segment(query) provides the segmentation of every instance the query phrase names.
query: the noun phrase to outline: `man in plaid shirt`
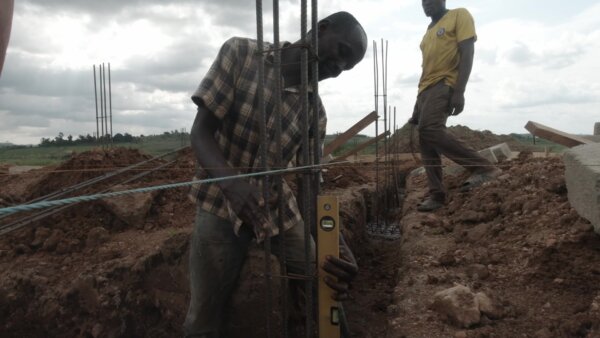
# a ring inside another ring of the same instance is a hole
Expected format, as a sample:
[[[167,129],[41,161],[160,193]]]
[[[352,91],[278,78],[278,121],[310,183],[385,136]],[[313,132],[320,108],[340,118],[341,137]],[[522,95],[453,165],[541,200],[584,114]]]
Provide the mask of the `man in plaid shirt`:
[[[257,41],[243,38],[232,38],[225,42],[212,66],[192,97],[198,110],[191,132],[191,143],[200,168],[195,179],[230,176],[247,173],[265,171],[261,166],[258,116],[258,63],[265,61],[265,79],[264,96],[267,117],[268,143],[268,167],[274,168],[277,142],[281,144],[285,163],[289,163],[301,150],[302,137],[300,84],[301,80],[300,62],[301,42],[283,44],[277,47],[265,42],[264,50],[268,51],[278,47],[282,47],[282,138],[275,140],[275,122],[274,105],[276,90],[272,53],[257,55]],[[271,220],[277,220],[277,211],[265,212],[259,179],[234,179],[211,184],[203,184],[192,187],[191,196],[197,201],[197,214],[191,242],[190,257],[191,300],[184,327],[187,337],[221,338],[223,312],[244,261],[249,243],[255,238],[259,241],[272,236],[273,252],[279,254],[278,228]],[[336,77],[343,71],[352,69],[363,58],[367,48],[367,37],[360,23],[349,13],[339,12],[319,21],[319,80]],[[304,274],[305,251],[304,246],[304,224],[295,198],[289,186],[284,183],[283,227],[286,232],[285,246],[288,272],[295,274]],[[358,270],[354,257],[342,238],[340,242],[340,259],[332,257],[324,264],[324,269],[337,277],[326,281],[337,293],[338,300],[347,299],[349,282],[354,278]],[[309,118],[319,120],[319,131],[311,130],[311,135],[319,132],[322,140],[325,134],[326,116],[324,107],[320,103],[317,112],[310,109]],[[314,241],[311,240],[311,255],[314,262]]]

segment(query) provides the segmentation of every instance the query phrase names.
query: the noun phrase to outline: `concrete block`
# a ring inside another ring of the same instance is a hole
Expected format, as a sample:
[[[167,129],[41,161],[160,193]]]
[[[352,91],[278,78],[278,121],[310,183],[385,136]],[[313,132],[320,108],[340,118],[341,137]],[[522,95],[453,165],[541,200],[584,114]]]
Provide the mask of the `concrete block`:
[[[512,152],[507,143],[502,143],[479,151],[479,154],[494,164],[497,164],[512,158]]]
[[[595,123],[594,130],[594,136],[600,136],[600,122],[596,122],[598,123]]]
[[[563,158],[565,165],[565,176],[568,192],[568,198],[570,203],[580,216],[590,221],[593,225],[596,232],[600,234],[600,143],[594,144],[583,145],[573,148],[566,152]]]
[[[497,164],[515,157],[512,152],[509,146],[505,142],[497,145],[484,149],[478,152],[482,156],[487,159],[493,164]],[[457,176],[462,174],[467,170],[459,165],[450,165],[443,168],[444,175]],[[420,167],[413,170],[408,176],[416,176],[425,174],[425,167]]]

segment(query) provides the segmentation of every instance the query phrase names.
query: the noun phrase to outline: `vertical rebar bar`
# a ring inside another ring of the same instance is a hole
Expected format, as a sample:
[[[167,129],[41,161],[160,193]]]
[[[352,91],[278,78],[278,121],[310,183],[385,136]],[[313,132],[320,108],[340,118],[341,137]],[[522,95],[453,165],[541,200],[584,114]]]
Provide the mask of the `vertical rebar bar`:
[[[313,317],[312,313],[313,301],[313,281],[311,277],[313,276],[311,257],[311,247],[310,242],[311,238],[310,219],[311,215],[310,182],[311,174],[305,171],[302,175],[303,219],[305,223],[304,235],[305,245],[305,275],[310,277],[306,279],[305,290],[306,304],[305,308],[306,322],[305,326],[307,338],[312,337],[312,323]],[[301,0],[301,43],[303,47],[301,54],[301,92],[302,122],[302,166],[310,165],[309,146],[309,113],[308,90],[308,62],[307,37],[307,0]]]
[[[105,112],[104,114],[105,132],[108,136],[108,119],[107,100],[106,81],[106,69],[104,63],[102,65],[103,80],[104,100],[104,107]]]
[[[102,65],[100,64],[99,64],[99,78],[100,106],[100,118],[101,130],[100,141],[103,146],[104,142],[104,133],[105,135],[104,126],[104,105],[103,92],[102,87],[103,89],[102,69]]]
[[[110,63],[108,63],[108,73],[109,81],[108,79],[109,89],[109,93],[108,91],[109,97],[109,110],[110,128],[110,141],[112,144],[113,140],[113,134],[112,115],[112,105],[111,76],[111,72]]]
[[[373,41],[374,63],[374,90],[375,110],[377,114],[377,117],[375,125],[375,138],[377,139],[379,135],[379,112],[378,108],[379,98],[379,75],[378,60],[377,45],[376,41]],[[375,158],[376,194],[374,199],[375,221],[376,221],[375,225],[379,227],[379,212],[380,214],[379,205],[379,141],[375,141]]]
[[[257,88],[259,117],[260,141],[260,171],[267,171],[268,141],[266,115],[264,100],[265,70],[264,57],[265,59],[264,50],[262,0],[256,0],[257,36],[258,80]],[[272,277],[271,268],[271,240],[270,234],[265,237],[264,243],[265,263],[265,306],[266,312],[265,324],[266,338],[271,337],[272,292],[271,287],[271,281]],[[267,216],[270,214],[268,201],[270,187],[268,175],[261,178],[262,184],[262,192],[265,203],[264,209]]]
[[[281,140],[282,138],[282,114],[281,110],[282,102],[282,92],[283,88],[281,67],[280,33],[279,10],[279,0],[273,0],[273,20],[274,52],[273,56],[274,64],[275,89],[274,98],[275,130],[275,138],[276,156],[275,161],[277,169],[282,169],[285,167],[283,161],[283,153]],[[277,191],[278,201],[277,215],[278,219],[280,256],[279,258],[280,264],[280,271],[282,276],[287,276],[286,236],[283,221],[284,204],[283,191],[283,179],[281,175],[276,175],[274,179]],[[281,304],[282,312],[282,337],[285,338],[289,337],[288,330],[288,296],[289,285],[287,278],[281,278],[282,298]]]
[[[93,68],[94,86],[95,102],[96,122],[96,139],[98,140],[99,133],[99,129],[98,110],[98,106],[97,89],[96,70],[96,66],[94,63]]]
[[[313,164],[320,164],[322,151],[321,147],[320,118],[319,89],[319,79],[318,74],[319,70],[318,53],[318,0],[311,0],[311,41],[312,55],[311,70],[312,108],[313,116],[312,114],[313,152]],[[312,195],[317,196],[320,192],[320,171],[315,171],[313,175],[313,186]],[[311,203],[312,207],[311,228],[316,235],[316,203]],[[317,241],[317,236],[314,236],[315,242]]]

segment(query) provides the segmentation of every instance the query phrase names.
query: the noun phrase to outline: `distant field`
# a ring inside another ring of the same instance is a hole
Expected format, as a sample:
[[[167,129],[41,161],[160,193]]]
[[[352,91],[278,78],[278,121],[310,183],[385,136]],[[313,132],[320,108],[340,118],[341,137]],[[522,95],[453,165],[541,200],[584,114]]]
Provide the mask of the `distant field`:
[[[76,145],[72,146],[55,146],[41,147],[37,146],[29,147],[16,147],[0,148],[0,164],[6,164],[22,166],[42,166],[54,164],[62,162],[66,160],[74,153],[80,153],[98,147],[93,145]],[[138,149],[150,155],[159,155],[179,148],[185,145],[189,145],[189,135],[171,135],[166,135],[146,136],[142,141],[129,143],[115,143],[113,146],[133,148]],[[535,151],[543,151],[546,149],[550,152],[561,152],[566,148],[542,139],[536,139],[536,144],[534,147],[532,136],[527,134],[510,134],[518,143],[522,144]],[[334,157],[354,147],[371,139],[371,137],[364,135],[357,135],[348,142],[333,153]],[[375,145],[371,145],[358,154],[375,154]],[[326,144],[332,141],[337,135],[327,135],[325,139]]]
[[[22,166],[42,166],[54,164],[62,162],[69,158],[74,153],[79,153],[100,147],[95,145],[74,145],[72,146],[55,146],[41,147],[37,146],[27,147],[20,147],[0,148],[0,164],[6,164]],[[177,135],[146,136],[143,141],[132,143],[115,143],[113,146],[139,149],[142,151],[151,155],[157,155],[180,148],[183,145],[189,145],[189,137],[182,138]]]

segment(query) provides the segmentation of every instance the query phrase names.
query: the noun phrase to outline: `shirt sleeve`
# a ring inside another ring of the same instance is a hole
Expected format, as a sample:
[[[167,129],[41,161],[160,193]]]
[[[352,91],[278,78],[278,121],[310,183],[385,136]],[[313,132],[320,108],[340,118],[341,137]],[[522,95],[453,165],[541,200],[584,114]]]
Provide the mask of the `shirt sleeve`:
[[[226,114],[234,102],[235,88],[237,73],[236,65],[239,65],[237,53],[238,45],[237,38],[231,38],[223,44],[216,59],[192,96],[192,101],[198,106],[202,104],[219,119],[223,119]]]
[[[319,123],[320,151],[321,156],[322,156],[324,144],[326,133],[326,129],[327,119],[325,109],[320,98],[319,98],[318,102],[319,120],[318,125]],[[314,155],[314,136],[315,134],[311,127],[309,138],[309,144],[311,156],[312,158]]]
[[[472,38],[476,41],[477,37],[475,27],[474,20],[472,16],[468,10],[462,8],[457,10],[456,33],[457,42],[459,42]]]

